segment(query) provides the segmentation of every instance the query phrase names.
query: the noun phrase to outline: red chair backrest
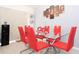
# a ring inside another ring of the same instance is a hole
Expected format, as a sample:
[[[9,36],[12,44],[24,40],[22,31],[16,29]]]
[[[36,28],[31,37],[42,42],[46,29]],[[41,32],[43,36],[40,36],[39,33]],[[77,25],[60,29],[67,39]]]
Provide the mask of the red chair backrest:
[[[24,31],[22,26],[19,26],[18,29],[20,34],[21,40],[25,43],[29,42],[28,41],[27,35],[25,33],[25,31]]]
[[[44,31],[45,34],[48,34],[49,32],[49,26],[45,26]]]
[[[27,31],[30,26],[28,25],[29,26],[25,26],[25,32],[27,35]]]
[[[54,26],[54,35],[56,36],[57,35],[61,36],[61,26]],[[58,41],[62,38],[60,37],[55,40]]]
[[[37,30],[38,34],[42,33],[46,35],[47,34],[49,33],[49,26],[41,27],[41,26],[37,28]]]
[[[44,29],[43,31],[44,27],[43,29],[41,26],[37,28],[38,35],[39,34],[40,34],[44,32]]]
[[[29,40],[28,39],[29,43],[29,47],[35,50],[37,49],[37,42],[34,30],[32,27],[28,27],[27,33],[28,35],[27,36]]]
[[[74,43],[74,39],[76,32],[77,27],[72,27],[70,31],[69,37],[68,38],[68,42],[67,46],[68,50],[73,47]]]

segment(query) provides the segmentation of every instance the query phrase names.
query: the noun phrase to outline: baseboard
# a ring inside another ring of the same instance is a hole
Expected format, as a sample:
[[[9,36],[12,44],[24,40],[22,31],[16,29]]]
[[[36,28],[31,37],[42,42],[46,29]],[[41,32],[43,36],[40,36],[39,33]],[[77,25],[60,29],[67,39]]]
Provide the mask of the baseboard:
[[[13,40],[8,43],[15,43],[16,41],[17,40]]]
[[[73,47],[69,53],[72,54],[79,54],[79,48],[75,47]]]
[[[17,40],[12,40],[8,43],[12,44],[10,43],[15,43],[16,41]],[[0,44],[1,46],[1,42]]]

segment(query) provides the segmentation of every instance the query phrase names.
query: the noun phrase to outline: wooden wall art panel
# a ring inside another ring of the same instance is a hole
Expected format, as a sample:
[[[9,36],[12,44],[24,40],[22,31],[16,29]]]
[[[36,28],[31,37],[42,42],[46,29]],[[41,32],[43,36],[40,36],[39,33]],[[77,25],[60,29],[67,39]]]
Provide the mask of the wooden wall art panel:
[[[58,17],[59,15],[63,13],[64,9],[64,5],[57,5],[55,6],[53,5],[51,6],[45,10],[44,10],[43,14],[46,18],[53,19],[55,18],[53,17]]]

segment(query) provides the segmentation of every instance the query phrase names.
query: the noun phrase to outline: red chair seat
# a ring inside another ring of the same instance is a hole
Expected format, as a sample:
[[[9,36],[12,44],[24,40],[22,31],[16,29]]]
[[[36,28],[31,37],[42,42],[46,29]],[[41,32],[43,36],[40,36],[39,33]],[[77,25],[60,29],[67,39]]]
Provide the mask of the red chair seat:
[[[48,38],[47,41],[49,42],[53,42],[55,40],[51,38]]]
[[[67,50],[67,44],[59,41],[57,42],[55,42],[52,46],[56,47],[62,49]],[[62,48],[60,48],[60,47],[61,47]]]
[[[36,38],[39,38],[42,39],[46,37],[43,35],[36,35]]]
[[[40,50],[44,48],[48,47],[48,44],[44,42],[37,42],[37,50]]]
[[[58,38],[56,39],[50,38],[49,37],[47,41],[50,42],[54,42],[52,41],[57,40],[55,41],[56,43]]]

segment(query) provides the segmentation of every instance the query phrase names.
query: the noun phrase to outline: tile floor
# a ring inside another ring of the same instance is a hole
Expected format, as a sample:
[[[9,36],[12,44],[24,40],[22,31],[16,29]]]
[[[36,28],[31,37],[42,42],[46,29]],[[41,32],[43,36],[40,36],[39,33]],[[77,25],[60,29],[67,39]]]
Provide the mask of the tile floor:
[[[21,51],[29,47],[27,46],[29,45],[25,46],[26,45],[22,42],[15,42],[17,43],[12,43],[6,46],[1,47],[0,45],[0,54],[20,54],[20,50]],[[44,54],[46,50],[46,49],[43,50],[37,53],[35,52],[31,54],[40,54],[38,53]],[[23,54],[27,54],[31,52],[33,50],[31,49],[28,50],[24,52],[23,53]],[[54,52],[52,48],[47,54],[54,54]],[[67,54],[65,52],[61,52],[60,54]],[[51,51],[52,51],[52,52],[51,53]]]

